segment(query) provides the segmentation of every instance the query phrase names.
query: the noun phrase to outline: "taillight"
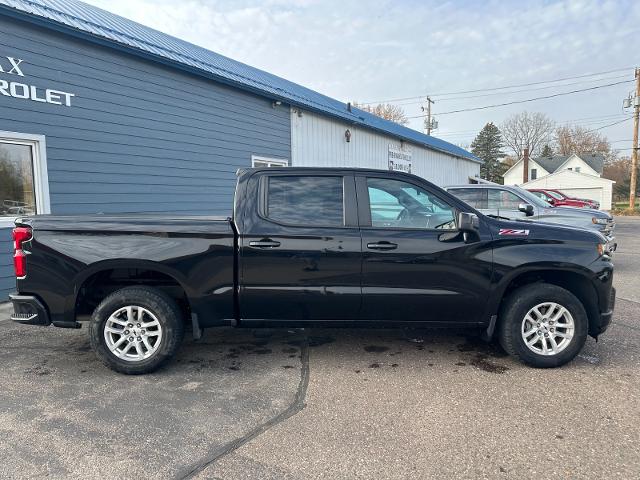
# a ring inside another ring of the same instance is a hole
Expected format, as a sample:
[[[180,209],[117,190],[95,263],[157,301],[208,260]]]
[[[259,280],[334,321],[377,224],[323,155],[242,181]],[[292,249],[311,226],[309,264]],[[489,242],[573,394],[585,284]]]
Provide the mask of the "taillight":
[[[17,227],[13,229],[12,234],[14,242],[14,268],[16,277],[23,278],[26,276],[26,254],[23,248],[23,243],[30,240],[32,236],[32,232],[31,228],[25,227]]]

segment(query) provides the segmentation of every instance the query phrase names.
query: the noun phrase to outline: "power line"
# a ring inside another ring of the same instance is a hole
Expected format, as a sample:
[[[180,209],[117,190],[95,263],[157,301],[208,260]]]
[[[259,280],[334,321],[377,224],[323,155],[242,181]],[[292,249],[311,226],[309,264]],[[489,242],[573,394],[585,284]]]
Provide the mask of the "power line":
[[[551,80],[518,84],[496,87],[471,90],[438,93],[430,94],[431,97],[441,96],[483,92],[530,86],[539,85],[589,77],[619,72],[632,69],[634,67],[626,67],[617,69],[606,71],[575,76],[560,78]],[[382,103],[390,103],[424,98],[426,94],[423,95],[400,98],[382,100],[363,102],[359,104],[368,105]]]
[[[482,110],[517,104],[527,103],[539,100],[548,99],[571,94],[603,88],[632,82],[634,80],[626,80],[624,81],[616,82],[592,87],[564,92],[539,97],[496,104],[449,111],[447,112],[442,112],[438,114],[439,116],[465,112],[472,111]],[[419,115],[415,116],[409,116],[408,119],[419,118],[423,118],[425,115]]]
[[[619,121],[606,125],[590,130],[586,131],[585,133],[595,132],[596,131],[625,122],[631,119],[633,117],[629,117]]]
[[[438,102],[442,102],[469,99],[481,98],[493,96],[508,95],[520,93],[524,93],[549,89],[554,88],[569,87],[567,86],[578,85],[585,83],[585,81],[578,82],[575,82],[558,85],[548,85],[541,87],[517,90],[506,92],[498,92],[475,95],[442,98],[438,98]],[[618,75],[618,76],[588,80],[588,82],[593,82],[619,79],[628,77],[626,75],[622,76]],[[413,101],[409,102],[394,103],[394,105],[401,106],[414,105],[422,103],[418,101]]]
[[[600,116],[584,117],[580,118],[563,120],[556,123],[560,125],[577,123],[578,126],[586,126],[586,125],[602,123],[604,121],[609,121],[623,116],[631,119],[631,114],[619,113],[610,115]],[[463,136],[469,134],[477,134],[480,130],[475,129],[469,130],[452,131],[438,134],[438,137],[459,136]]]

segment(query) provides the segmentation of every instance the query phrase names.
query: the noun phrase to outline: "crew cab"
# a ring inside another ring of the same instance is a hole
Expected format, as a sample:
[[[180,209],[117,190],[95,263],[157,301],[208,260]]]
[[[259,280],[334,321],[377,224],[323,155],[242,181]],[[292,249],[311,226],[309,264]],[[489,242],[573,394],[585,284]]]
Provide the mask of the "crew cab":
[[[19,218],[13,231],[17,294],[11,296],[15,312],[12,319],[23,324],[77,328],[87,321],[91,345],[100,359],[113,370],[134,375],[153,371],[176,354],[187,326],[198,339],[204,328],[223,326],[248,327],[343,325],[370,327],[463,327],[490,340],[495,334],[507,352],[536,367],[557,367],[571,360],[581,349],[588,334],[596,338],[608,328],[614,307],[613,266],[605,237],[597,232],[557,225],[503,220],[486,216],[444,190],[419,177],[399,172],[349,169],[260,168],[239,170],[232,217],[139,215],[39,216]]]

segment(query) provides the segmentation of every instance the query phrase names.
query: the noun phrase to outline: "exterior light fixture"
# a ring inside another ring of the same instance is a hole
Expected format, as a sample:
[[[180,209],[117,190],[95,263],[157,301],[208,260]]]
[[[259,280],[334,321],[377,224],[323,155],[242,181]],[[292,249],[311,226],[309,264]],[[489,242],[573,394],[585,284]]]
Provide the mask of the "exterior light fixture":
[[[348,144],[351,140],[351,133],[349,129],[348,128],[345,132],[344,137],[345,135],[345,140]]]

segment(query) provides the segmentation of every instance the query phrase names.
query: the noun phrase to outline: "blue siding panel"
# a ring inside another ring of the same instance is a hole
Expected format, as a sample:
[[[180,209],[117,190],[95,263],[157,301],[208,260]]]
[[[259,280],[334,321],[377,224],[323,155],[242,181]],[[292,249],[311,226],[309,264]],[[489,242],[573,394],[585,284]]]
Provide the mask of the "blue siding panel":
[[[291,134],[289,105],[274,107],[270,99],[199,76],[97,44],[82,41],[67,35],[4,15],[0,12],[0,55],[23,59],[24,77],[3,75],[0,79],[75,93],[71,107],[42,103],[0,95],[0,130],[46,136],[49,185],[52,214],[62,214],[152,212],[231,215],[236,169],[251,166],[251,155],[291,159]],[[15,288],[11,255],[10,228],[2,228],[0,235],[0,301]]]
[[[52,213],[175,211],[194,213],[230,214],[236,169],[250,165],[252,155],[290,159],[290,119],[288,105],[273,108],[270,100],[105,47],[77,40],[54,31],[0,16],[0,49],[8,55],[23,59],[24,83],[76,93],[71,108],[0,96],[0,124],[3,130],[46,135]]]

